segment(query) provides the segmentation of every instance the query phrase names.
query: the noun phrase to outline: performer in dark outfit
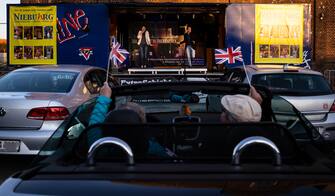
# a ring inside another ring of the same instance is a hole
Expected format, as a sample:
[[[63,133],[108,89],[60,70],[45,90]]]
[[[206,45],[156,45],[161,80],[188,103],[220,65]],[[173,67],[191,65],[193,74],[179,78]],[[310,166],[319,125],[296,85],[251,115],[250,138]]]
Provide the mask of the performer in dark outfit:
[[[180,44],[186,43],[185,44],[185,51],[188,62],[189,67],[192,67],[192,55],[193,57],[192,53],[194,52],[194,49],[191,47],[193,46],[195,42],[192,39],[190,35],[192,30],[193,29],[189,26],[188,26],[184,35],[184,39]]]

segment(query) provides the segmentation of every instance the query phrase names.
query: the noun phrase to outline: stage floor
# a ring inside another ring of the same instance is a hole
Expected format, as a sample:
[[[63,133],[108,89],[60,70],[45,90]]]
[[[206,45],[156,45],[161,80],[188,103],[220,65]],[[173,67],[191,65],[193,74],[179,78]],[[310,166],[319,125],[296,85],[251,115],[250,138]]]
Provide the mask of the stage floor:
[[[130,68],[126,71],[128,71],[128,74],[145,73],[151,73],[152,75],[163,74],[172,73],[180,75],[189,74],[197,74],[195,73],[202,74],[207,74],[207,68],[168,68],[164,68],[160,67],[158,68]]]

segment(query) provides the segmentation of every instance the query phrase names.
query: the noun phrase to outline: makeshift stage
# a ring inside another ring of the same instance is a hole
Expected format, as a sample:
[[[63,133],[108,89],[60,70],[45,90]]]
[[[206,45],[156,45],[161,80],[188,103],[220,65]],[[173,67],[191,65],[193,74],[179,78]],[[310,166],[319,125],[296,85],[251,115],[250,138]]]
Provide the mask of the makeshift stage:
[[[202,74],[207,74],[207,68],[130,68],[129,67],[128,72],[129,75],[134,74],[138,74],[142,73],[145,74],[150,73],[153,75],[164,74],[169,73],[173,74],[172,73],[180,75],[189,74],[199,73]]]

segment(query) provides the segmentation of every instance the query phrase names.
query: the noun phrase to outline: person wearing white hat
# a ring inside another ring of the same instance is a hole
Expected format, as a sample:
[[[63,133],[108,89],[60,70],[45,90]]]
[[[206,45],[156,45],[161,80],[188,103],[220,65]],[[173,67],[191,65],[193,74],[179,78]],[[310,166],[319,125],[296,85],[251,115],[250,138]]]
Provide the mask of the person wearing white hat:
[[[235,95],[227,95],[223,96],[221,100],[221,104],[223,109],[223,111],[220,117],[220,121],[224,123],[247,122],[259,122],[261,119],[262,113],[262,109],[260,105],[262,103],[262,99],[261,97],[253,87],[251,87],[250,94],[250,96],[246,95],[239,94]]]

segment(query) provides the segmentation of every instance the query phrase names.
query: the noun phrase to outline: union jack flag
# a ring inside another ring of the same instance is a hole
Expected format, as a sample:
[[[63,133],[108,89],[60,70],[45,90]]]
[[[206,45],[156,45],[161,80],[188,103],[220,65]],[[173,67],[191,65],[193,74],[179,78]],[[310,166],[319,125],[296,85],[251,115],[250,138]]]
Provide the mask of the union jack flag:
[[[115,66],[118,66],[124,62],[127,58],[129,54],[129,52],[127,50],[119,48],[121,47],[121,44],[117,42],[115,37],[113,37],[112,40],[112,48],[109,57],[110,61],[111,59],[113,63]]]
[[[216,49],[215,50],[215,58],[216,64],[222,64],[227,61],[228,61],[228,64],[234,64],[236,60],[242,62],[243,62],[242,54],[241,49],[241,47],[237,47],[234,51],[234,48],[232,47],[228,48],[226,49],[228,50]]]

